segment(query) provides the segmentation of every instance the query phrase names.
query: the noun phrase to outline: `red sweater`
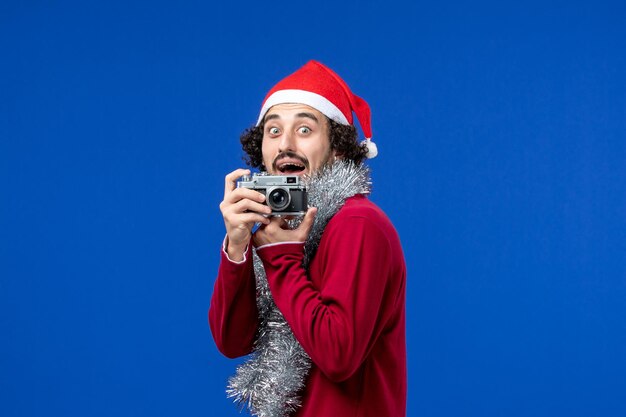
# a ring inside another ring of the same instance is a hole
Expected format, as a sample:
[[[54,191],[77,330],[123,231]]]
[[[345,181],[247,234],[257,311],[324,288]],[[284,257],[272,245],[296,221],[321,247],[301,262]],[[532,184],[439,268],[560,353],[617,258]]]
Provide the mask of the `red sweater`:
[[[285,243],[260,247],[256,251],[263,262],[272,295],[297,339],[313,362],[302,398],[302,406],[293,417],[329,417],[334,416],[367,417],[400,417],[406,415],[405,265],[399,238],[392,224],[380,209],[361,195],[348,199],[343,207],[328,223],[308,272],[302,268],[303,243]],[[251,353],[258,323],[251,252],[249,248],[245,260],[240,263],[230,262],[224,251],[209,310],[209,323],[218,349],[228,357],[237,357]]]

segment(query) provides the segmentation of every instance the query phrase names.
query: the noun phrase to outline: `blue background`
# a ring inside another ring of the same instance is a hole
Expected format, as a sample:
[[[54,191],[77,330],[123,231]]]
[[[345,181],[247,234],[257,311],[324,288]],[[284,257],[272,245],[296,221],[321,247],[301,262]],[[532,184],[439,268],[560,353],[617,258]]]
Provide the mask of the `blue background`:
[[[45,1],[1,2],[0,15],[0,416],[237,416],[237,411],[224,394],[225,381],[238,363],[220,356],[213,343],[206,318],[224,230],[218,207],[223,191],[223,175],[243,165],[237,136],[255,121],[263,96],[274,83],[313,57],[335,69],[372,106],[374,138],[381,153],[373,162],[374,201],[386,211],[401,235],[408,267],[409,416],[624,416],[626,411],[626,7],[623,2],[402,2],[384,1],[237,3],[130,1],[88,2]]]

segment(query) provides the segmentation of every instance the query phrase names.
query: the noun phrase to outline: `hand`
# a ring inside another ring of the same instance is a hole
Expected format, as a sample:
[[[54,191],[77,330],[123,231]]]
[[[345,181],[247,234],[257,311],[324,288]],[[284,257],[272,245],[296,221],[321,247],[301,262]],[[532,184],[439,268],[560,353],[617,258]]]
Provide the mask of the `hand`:
[[[308,209],[302,222],[298,228],[292,230],[288,229],[286,219],[279,217],[273,217],[269,223],[261,226],[254,235],[253,240],[255,246],[261,246],[273,243],[286,242],[305,242],[309,234],[318,209],[313,207]]]
[[[259,222],[265,225],[270,224],[270,219],[262,214],[271,214],[271,209],[266,205],[262,204],[265,200],[265,196],[259,192],[245,188],[236,188],[236,182],[239,177],[250,174],[250,170],[244,169],[238,169],[225,176],[225,186],[224,199],[220,204],[220,210],[224,219],[226,229],[227,237],[226,251],[230,259],[237,261],[243,260],[244,251],[250,240],[252,234],[251,231],[255,223]]]

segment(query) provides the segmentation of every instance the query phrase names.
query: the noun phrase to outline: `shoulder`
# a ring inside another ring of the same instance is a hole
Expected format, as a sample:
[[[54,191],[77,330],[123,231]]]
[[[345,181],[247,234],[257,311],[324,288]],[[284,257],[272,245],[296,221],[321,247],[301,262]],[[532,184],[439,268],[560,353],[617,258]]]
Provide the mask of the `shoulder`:
[[[344,205],[337,213],[332,220],[339,219],[339,220],[347,218],[362,217],[375,222],[390,223],[390,221],[383,211],[366,197],[362,195],[356,195],[347,199]]]
[[[371,262],[384,262],[388,268],[388,272],[392,275],[400,277],[404,276],[404,257],[401,243],[398,233],[385,213],[375,204],[363,196],[355,196],[346,200],[345,204],[329,222],[322,236],[319,249],[322,254],[322,261],[338,255],[340,258],[349,259],[355,256],[360,259],[367,259]]]
[[[372,202],[366,197],[362,195],[356,195],[346,200],[344,205],[331,220],[328,225],[329,228],[341,228],[353,226],[356,224],[365,224],[369,228],[377,229],[385,235],[396,238],[397,233],[391,222],[382,209]]]

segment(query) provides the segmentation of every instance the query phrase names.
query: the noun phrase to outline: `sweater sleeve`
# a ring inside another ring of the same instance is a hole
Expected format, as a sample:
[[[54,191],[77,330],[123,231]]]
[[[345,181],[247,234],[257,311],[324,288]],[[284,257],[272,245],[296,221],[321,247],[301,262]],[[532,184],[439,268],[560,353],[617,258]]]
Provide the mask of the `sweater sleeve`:
[[[321,285],[316,286],[302,267],[303,245],[289,244],[266,247],[256,251],[263,262],[274,299],[293,331],[295,336],[313,361],[328,378],[335,381],[341,381],[350,378],[362,363],[383,330],[392,310],[392,306],[384,306],[391,270],[390,261],[392,257],[390,240],[384,228],[380,228],[365,216],[349,215],[336,222],[331,221],[325,231],[316,257],[320,265]]]
[[[221,260],[208,314],[208,319],[214,340],[221,353],[230,358],[234,358],[248,354],[252,351],[255,336],[258,325],[258,316],[256,302],[256,286],[253,272],[251,248],[249,246],[242,262],[232,262],[222,248],[221,255]]]

